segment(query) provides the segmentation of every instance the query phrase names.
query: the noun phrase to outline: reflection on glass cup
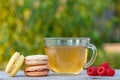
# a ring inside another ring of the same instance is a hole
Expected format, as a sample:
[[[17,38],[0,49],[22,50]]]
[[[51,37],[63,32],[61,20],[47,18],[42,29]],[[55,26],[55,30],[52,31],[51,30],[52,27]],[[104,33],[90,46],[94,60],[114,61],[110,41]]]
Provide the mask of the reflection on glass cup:
[[[97,54],[96,51],[96,47],[92,44],[90,44],[90,38],[44,38],[44,44],[45,54],[48,55],[49,61],[49,65],[52,71],[57,73],[72,74],[78,74],[83,70],[81,69],[86,68],[90,66],[95,60]],[[89,48],[92,49],[92,55],[91,60],[87,63],[86,64],[87,60],[88,50]]]

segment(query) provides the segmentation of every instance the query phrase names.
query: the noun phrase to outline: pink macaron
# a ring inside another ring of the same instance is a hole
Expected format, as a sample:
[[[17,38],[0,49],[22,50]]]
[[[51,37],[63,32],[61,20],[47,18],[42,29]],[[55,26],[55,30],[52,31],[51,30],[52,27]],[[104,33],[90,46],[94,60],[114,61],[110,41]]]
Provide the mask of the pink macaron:
[[[25,75],[30,77],[34,77],[47,76],[49,71],[49,67],[46,65],[41,65],[43,66],[39,65],[41,66],[37,65],[39,66],[30,66],[25,68],[24,71]]]

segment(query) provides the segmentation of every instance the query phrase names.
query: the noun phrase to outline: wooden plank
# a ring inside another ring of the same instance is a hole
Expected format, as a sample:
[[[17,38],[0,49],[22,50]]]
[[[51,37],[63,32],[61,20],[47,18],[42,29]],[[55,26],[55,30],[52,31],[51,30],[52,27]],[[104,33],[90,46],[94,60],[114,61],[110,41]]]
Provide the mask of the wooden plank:
[[[120,53],[120,43],[107,43],[103,44],[103,49],[108,53]]]
[[[19,71],[15,77],[9,77],[4,71],[0,71],[0,80],[108,80],[106,79],[111,80],[117,80],[115,79],[120,80],[120,70],[115,70],[116,72],[115,76],[111,77],[107,76],[88,76],[86,72],[86,70],[83,70],[80,74],[76,75],[57,75],[51,72],[50,72],[48,76],[42,77],[26,77],[23,72],[24,71]]]

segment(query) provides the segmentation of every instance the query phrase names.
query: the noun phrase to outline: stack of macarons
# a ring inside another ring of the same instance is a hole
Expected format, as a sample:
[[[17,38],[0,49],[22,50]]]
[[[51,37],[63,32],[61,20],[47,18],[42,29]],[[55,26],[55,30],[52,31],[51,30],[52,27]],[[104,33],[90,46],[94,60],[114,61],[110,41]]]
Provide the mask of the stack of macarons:
[[[48,61],[48,57],[45,55],[33,55],[25,57],[25,63],[27,66],[26,68],[25,66],[24,72],[26,75],[27,76],[36,77],[43,76],[47,76],[49,71]]]
[[[15,52],[11,58],[10,59],[6,67],[5,72],[12,77],[16,75],[16,74],[23,64],[25,61],[26,66],[27,65],[24,70],[25,75],[27,76],[36,77],[43,76],[47,76],[49,71],[48,62],[48,57],[45,55],[35,55],[24,57],[22,54],[21,56],[19,52]]]

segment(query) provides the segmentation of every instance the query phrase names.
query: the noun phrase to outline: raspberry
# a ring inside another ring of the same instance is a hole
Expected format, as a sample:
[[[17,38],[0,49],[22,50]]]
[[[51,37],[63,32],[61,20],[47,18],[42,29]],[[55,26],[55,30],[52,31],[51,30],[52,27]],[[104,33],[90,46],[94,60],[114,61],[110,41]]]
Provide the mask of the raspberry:
[[[99,66],[102,66],[106,68],[110,68],[109,63],[107,62],[104,63]]]
[[[101,76],[114,76],[115,74],[115,70],[114,69],[110,67],[108,62],[104,62],[106,63],[101,64],[97,67],[95,67],[93,66],[88,68],[87,70],[87,74],[90,76],[98,76],[96,75]]]
[[[97,71],[96,67],[92,66],[93,67],[89,67],[87,70],[87,74],[90,76],[96,76],[97,75]]]
[[[114,76],[115,72],[115,70],[111,68],[107,68],[106,71],[107,76]]]
[[[100,66],[99,68],[98,66],[97,73],[99,76],[105,76],[106,74],[106,68],[102,66]]]

